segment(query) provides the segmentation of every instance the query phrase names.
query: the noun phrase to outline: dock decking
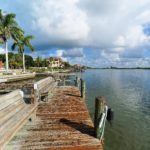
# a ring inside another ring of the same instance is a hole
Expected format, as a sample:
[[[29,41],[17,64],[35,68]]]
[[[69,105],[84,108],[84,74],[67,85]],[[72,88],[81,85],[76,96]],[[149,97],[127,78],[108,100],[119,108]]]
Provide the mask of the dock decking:
[[[5,150],[43,150],[103,150],[102,144],[99,140],[94,137],[94,130],[92,121],[90,117],[84,100],[80,97],[80,93],[78,88],[74,87],[58,87],[55,91],[52,98],[46,103],[40,103],[37,110],[35,122],[28,122],[16,135],[9,143],[6,147]]]

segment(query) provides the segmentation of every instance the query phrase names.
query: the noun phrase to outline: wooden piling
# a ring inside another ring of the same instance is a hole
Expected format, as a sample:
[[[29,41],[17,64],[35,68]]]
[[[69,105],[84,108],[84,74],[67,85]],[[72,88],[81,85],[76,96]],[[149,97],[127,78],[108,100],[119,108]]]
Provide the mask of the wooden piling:
[[[75,83],[76,88],[77,86],[77,76],[74,81]]]
[[[84,100],[85,98],[85,94],[86,88],[85,81],[82,79],[80,79],[81,87],[81,96]]]
[[[63,82],[63,86],[66,86],[66,82],[64,77]]]
[[[101,96],[100,97],[96,97],[95,100],[95,117],[94,122],[95,136],[97,138],[99,138],[99,124],[103,111],[104,113],[105,104],[106,106],[106,101],[105,97]]]
[[[77,75],[75,81],[75,86],[78,87],[79,87],[79,77]]]

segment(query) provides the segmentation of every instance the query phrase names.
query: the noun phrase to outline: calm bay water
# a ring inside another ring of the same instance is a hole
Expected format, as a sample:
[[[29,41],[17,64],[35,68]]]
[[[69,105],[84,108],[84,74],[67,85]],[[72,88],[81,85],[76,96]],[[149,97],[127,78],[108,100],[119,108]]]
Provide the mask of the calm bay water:
[[[107,99],[107,104],[113,109],[115,113],[112,127],[111,125],[107,123],[105,131],[105,150],[150,150],[150,70],[88,70],[80,75],[86,80],[87,90],[86,96],[87,98],[87,105],[93,118],[94,115],[94,102],[95,96],[105,96]]]

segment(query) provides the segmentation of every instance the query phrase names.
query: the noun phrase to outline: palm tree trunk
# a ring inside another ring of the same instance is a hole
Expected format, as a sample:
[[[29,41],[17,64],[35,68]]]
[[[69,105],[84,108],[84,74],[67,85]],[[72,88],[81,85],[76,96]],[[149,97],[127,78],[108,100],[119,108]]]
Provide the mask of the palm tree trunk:
[[[25,65],[25,56],[23,51],[23,72],[25,73],[26,72]]]
[[[8,60],[8,52],[7,45],[7,41],[5,41],[5,52],[6,64],[6,71],[7,73],[9,69]]]

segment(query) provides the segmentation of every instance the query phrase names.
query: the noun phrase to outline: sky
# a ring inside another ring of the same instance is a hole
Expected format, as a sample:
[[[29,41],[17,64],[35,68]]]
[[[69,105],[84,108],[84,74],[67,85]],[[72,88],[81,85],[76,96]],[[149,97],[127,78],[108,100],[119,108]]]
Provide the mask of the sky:
[[[35,57],[39,56],[45,58],[52,56],[62,57],[65,60],[73,64],[77,63],[94,67],[107,67],[111,66],[122,67],[150,67],[150,1],[148,0],[74,0],[11,0],[0,0],[0,9],[7,13],[15,13],[18,24],[22,27],[26,34],[29,34],[34,36],[32,43],[36,50],[33,54],[26,49],[26,53]],[[3,47],[0,47],[0,53],[4,53]],[[9,41],[9,48],[11,44]]]

